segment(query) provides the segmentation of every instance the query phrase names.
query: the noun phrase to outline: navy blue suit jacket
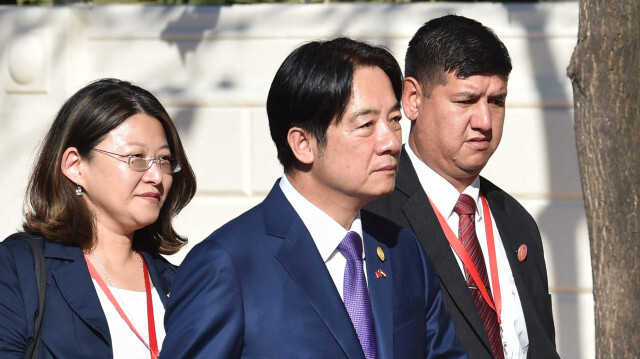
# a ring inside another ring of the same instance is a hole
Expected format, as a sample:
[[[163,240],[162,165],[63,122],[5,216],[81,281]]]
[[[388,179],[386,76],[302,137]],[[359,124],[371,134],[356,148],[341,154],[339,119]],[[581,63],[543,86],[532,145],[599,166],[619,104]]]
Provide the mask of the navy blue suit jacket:
[[[43,248],[47,269],[47,286],[45,307],[40,334],[39,358],[86,358],[91,359],[112,358],[111,340],[108,324],[92,281],[82,252],[79,247],[65,246],[39,238]],[[13,240],[0,243],[0,357],[4,359],[15,358],[23,358],[25,352],[34,335],[34,323],[38,308],[38,297],[33,264],[33,258],[29,245],[21,240]],[[148,266],[151,279],[166,307],[167,296],[176,268],[160,256],[142,252],[144,258]]]
[[[163,359],[190,358],[364,358],[357,336],[337,289],[307,229],[276,183],[274,187],[263,202],[213,233],[188,254],[177,273],[165,319],[167,334],[161,355]],[[414,235],[389,221],[368,212],[362,212],[363,235],[370,295],[378,347],[379,358],[466,358],[466,353],[457,341],[453,323],[443,305],[436,272]],[[387,257],[382,262],[376,253],[379,246]],[[386,277],[376,278],[375,273],[380,268],[386,273]]]

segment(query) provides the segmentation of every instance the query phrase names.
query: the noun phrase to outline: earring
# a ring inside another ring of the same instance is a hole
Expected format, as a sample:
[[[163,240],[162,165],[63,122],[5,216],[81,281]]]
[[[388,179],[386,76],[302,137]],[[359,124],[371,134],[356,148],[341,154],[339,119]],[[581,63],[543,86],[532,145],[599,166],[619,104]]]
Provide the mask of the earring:
[[[83,191],[82,187],[79,185],[77,185],[77,187],[75,191],[76,196],[81,196]]]

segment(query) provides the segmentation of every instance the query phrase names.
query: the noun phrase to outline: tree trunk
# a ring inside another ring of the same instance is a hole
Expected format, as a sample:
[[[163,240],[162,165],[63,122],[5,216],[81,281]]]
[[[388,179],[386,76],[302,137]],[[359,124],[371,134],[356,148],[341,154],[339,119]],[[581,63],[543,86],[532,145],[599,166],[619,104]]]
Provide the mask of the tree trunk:
[[[579,0],[580,11],[578,41],[567,72],[574,90],[575,129],[578,158],[589,231],[595,303],[596,358],[639,358],[640,352],[640,122],[640,0]]]

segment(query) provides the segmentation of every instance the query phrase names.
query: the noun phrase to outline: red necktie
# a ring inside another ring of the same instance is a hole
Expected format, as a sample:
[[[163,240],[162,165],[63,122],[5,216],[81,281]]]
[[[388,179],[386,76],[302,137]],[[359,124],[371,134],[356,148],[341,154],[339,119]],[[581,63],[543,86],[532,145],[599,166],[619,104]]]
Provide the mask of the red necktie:
[[[461,242],[467,251],[475,266],[489,295],[492,296],[491,289],[489,283],[483,254],[476,235],[474,217],[476,206],[475,201],[469,195],[461,194],[453,210],[459,215],[459,224],[458,237]],[[499,359],[504,359],[504,354],[499,324],[496,313],[488,304],[477,287],[467,268],[465,266],[465,277],[477,309],[483,322],[495,357]]]

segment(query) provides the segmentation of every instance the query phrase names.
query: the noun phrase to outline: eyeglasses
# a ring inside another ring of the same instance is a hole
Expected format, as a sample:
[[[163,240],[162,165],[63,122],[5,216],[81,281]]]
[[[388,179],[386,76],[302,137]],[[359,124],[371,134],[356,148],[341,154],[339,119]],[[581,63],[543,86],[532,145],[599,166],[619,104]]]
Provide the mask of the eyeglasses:
[[[152,157],[148,159],[143,158],[136,155],[121,155],[116,153],[110,152],[95,148],[91,149],[104,154],[117,160],[128,164],[129,168],[134,171],[141,172],[146,172],[155,162],[162,173],[167,174],[177,173],[181,170],[181,166],[175,158],[161,156],[157,158]],[[128,160],[122,160],[113,156],[117,156],[121,158],[125,158]]]

